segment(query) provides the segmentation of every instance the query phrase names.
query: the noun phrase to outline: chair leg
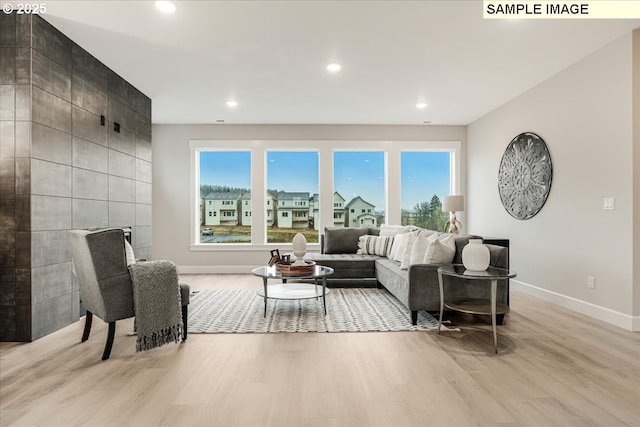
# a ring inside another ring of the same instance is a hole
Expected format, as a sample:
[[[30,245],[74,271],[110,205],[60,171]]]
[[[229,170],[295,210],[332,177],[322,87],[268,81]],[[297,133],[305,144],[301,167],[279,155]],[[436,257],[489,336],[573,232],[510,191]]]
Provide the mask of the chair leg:
[[[114,340],[116,325],[116,321],[111,321],[113,322],[109,322],[109,324],[107,340],[104,350],[102,358],[103,361],[109,359]]]
[[[85,324],[81,342],[84,342],[88,340],[92,324],[92,322],[93,314],[87,310],[85,318]]]
[[[188,322],[188,305],[183,305],[182,308],[183,331],[183,333],[182,341],[185,341],[187,338],[188,326],[187,328]]]

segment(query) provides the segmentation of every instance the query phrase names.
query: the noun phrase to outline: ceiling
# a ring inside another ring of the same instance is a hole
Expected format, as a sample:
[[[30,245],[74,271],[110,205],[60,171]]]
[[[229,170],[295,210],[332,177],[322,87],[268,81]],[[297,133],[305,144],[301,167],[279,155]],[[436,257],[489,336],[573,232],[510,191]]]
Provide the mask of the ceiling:
[[[640,26],[640,20],[483,20],[481,1],[423,1],[178,1],[176,13],[168,15],[157,10],[152,1],[48,1],[44,18],[151,98],[153,102],[153,123],[214,123],[218,120],[238,124],[468,124],[610,42]],[[339,62],[343,69],[334,75],[326,70],[326,64]],[[228,99],[238,101],[236,109],[226,106]],[[418,101],[429,105],[421,110],[416,108]]]

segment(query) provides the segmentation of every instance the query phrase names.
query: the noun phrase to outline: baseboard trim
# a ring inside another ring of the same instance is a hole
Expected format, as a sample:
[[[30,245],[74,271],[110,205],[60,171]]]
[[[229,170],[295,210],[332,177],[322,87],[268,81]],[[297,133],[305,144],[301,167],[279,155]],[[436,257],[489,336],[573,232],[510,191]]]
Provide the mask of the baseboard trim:
[[[237,265],[239,266],[178,266],[178,272],[181,274],[249,274],[256,266]]]
[[[534,296],[551,303],[605,322],[622,328],[631,331],[640,331],[640,316],[632,316],[568,296],[532,285],[518,280],[511,279],[510,286],[512,290],[519,291]]]

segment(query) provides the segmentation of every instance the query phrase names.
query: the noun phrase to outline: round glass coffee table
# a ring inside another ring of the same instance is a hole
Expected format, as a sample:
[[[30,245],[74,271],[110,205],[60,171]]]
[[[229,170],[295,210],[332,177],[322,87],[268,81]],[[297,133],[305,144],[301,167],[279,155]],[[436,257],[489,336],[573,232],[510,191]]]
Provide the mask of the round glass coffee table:
[[[326,286],[326,278],[335,272],[332,268],[324,266],[316,265],[313,271],[302,275],[284,275],[279,272],[275,266],[270,267],[266,266],[253,269],[251,274],[263,278],[263,288],[257,291],[258,295],[264,298],[264,315],[266,318],[267,304],[268,299],[296,300],[301,299],[322,298],[325,316],[327,312],[326,305],[326,295],[329,291]],[[315,283],[290,282],[299,279],[313,279]],[[282,280],[279,284],[268,285],[268,279]]]
[[[494,341],[494,352],[498,352],[497,341],[496,314],[504,314],[509,312],[509,307],[504,304],[496,302],[497,286],[497,280],[516,278],[516,273],[502,268],[490,267],[484,271],[476,271],[468,270],[462,265],[456,265],[441,266],[437,269],[439,281],[440,303],[440,317],[438,331],[439,333],[441,328],[444,308],[465,313],[485,315],[491,315]],[[464,279],[479,280],[486,282],[490,282],[491,287],[490,300],[471,298],[462,298],[445,300],[443,281],[443,276],[450,276]]]

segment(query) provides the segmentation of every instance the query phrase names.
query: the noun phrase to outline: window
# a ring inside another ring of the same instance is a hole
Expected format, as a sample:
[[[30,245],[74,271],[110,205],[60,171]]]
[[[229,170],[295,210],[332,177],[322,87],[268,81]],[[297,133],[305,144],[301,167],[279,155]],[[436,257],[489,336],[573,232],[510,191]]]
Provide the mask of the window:
[[[205,221],[200,226],[207,227],[215,226],[215,233],[204,235],[199,234],[199,243],[247,243],[251,241],[251,225],[249,221],[240,221],[235,209],[240,207],[240,199],[250,194],[251,186],[251,151],[242,151],[203,150],[198,152],[199,166],[199,185],[200,195],[206,202],[203,208]],[[245,204],[250,201],[246,199]]]
[[[266,160],[267,191],[279,202],[274,216],[272,218],[267,211],[267,243],[282,242],[290,243],[297,232],[303,233],[308,243],[318,243],[318,223],[309,213],[309,199],[318,192],[319,184],[319,163],[317,151],[266,151]],[[294,209],[296,210],[292,215],[288,213]]]
[[[401,203],[402,207],[401,220],[402,225],[414,225],[435,230],[441,230],[446,222],[449,214],[442,211],[441,198],[451,192],[451,152],[405,151],[401,153]]]
[[[333,179],[334,189],[334,213],[342,208],[349,208],[345,219],[347,226],[372,226],[378,226],[386,222],[385,206],[386,202],[385,173],[385,151],[335,151],[333,155],[334,167],[334,175]],[[357,219],[361,214],[370,214],[375,216],[375,221],[371,220],[365,221]],[[334,225],[342,226],[343,222],[334,221]],[[341,215],[337,218],[334,214],[334,219],[344,219]]]
[[[241,251],[245,249],[260,250],[276,245],[282,251],[288,251],[293,237],[298,231],[304,233],[310,245],[318,241],[318,231],[326,227],[375,227],[384,223],[421,225],[441,230],[448,213],[442,213],[444,218],[438,218],[442,197],[447,194],[462,194],[459,177],[461,141],[357,141],[325,140],[321,141],[267,140],[190,140],[189,145],[191,154],[190,235],[191,251]],[[229,249],[228,244],[245,243]],[[202,228],[210,228],[211,232],[202,233]],[[317,244],[309,248],[317,251]]]

